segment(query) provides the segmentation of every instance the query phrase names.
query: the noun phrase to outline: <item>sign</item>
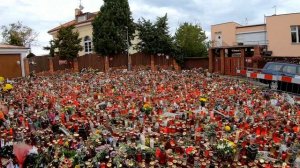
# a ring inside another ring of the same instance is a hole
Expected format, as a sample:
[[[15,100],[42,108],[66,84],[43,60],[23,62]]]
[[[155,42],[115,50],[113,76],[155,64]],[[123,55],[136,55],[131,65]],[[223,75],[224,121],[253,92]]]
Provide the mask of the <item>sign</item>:
[[[67,60],[59,60],[59,65],[67,65]]]

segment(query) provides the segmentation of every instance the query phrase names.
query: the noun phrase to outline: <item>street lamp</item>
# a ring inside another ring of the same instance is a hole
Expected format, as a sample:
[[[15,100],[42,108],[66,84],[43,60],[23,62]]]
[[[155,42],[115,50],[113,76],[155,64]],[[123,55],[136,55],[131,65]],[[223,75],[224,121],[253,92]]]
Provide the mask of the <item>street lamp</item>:
[[[129,53],[129,35],[128,28],[126,25],[125,29],[126,27],[127,39],[127,54],[128,64],[128,68],[127,68],[129,72],[131,69],[131,61]]]

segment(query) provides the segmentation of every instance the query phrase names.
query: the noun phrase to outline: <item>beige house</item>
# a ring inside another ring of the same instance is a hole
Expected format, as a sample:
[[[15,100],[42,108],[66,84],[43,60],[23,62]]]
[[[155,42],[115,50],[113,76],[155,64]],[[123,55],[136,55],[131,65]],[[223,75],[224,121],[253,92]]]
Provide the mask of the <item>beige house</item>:
[[[92,22],[96,16],[98,12],[91,13],[89,12],[84,13],[82,12],[82,7],[80,7],[81,9],[75,9],[75,19],[71,21],[65,23],[48,31],[49,34],[53,36],[53,38],[55,38],[59,29],[62,27],[72,26],[71,25],[75,26],[75,31],[79,31],[79,36],[82,40],[82,42],[83,50],[79,52],[79,56],[83,56],[82,55],[94,53],[93,48],[92,38],[93,32]],[[131,41],[132,45],[129,49],[129,54],[133,54],[138,52],[134,49],[135,46],[139,41],[138,37],[135,37],[135,39]]]
[[[300,57],[300,13],[291,13],[287,14],[267,16],[264,24],[252,25],[248,25],[244,26],[234,22],[229,22],[220,24],[212,25],[211,28],[211,40],[213,41],[212,48],[217,48],[245,46],[262,46],[263,50],[262,55],[282,57]]]

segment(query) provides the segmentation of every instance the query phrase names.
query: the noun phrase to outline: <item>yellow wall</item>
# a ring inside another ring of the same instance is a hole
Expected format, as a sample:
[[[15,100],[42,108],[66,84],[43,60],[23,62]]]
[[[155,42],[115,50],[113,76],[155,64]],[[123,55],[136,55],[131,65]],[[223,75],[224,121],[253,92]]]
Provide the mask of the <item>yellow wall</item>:
[[[266,26],[265,25],[261,25],[255,26],[255,25],[253,26],[238,27],[237,26],[236,33],[254,32],[263,31],[267,30],[266,29]]]
[[[229,23],[225,23],[216,25],[212,25],[211,30],[211,39],[214,43],[215,39],[215,33],[217,32],[221,32],[222,34],[222,46],[230,46],[235,45],[236,41],[236,26],[242,26],[234,22],[227,22]],[[213,46],[214,48],[214,45]]]
[[[89,36],[91,39],[92,40],[93,31],[92,24],[90,23],[83,23],[85,24],[77,25],[76,24],[74,31],[78,31],[79,33],[79,38],[81,38],[82,39],[81,44],[83,46],[83,50],[79,52],[79,56],[85,55],[84,48],[84,37]],[[140,41],[138,37],[136,37],[131,41],[132,45],[130,46],[129,53],[132,54],[137,53],[137,50],[135,48],[136,44]],[[57,33],[57,31],[49,33],[53,36],[54,39],[56,37]],[[135,36],[137,33],[136,31]]]
[[[300,56],[300,43],[296,44],[292,44],[291,39],[291,26],[294,25],[300,25],[300,13],[296,14],[291,14],[272,16],[267,17],[267,25],[268,39],[269,43],[268,50],[273,52],[273,56]]]
[[[93,35],[92,31],[93,32],[91,23],[87,24],[83,24],[83,26],[79,25],[80,26],[76,26],[75,31],[78,31],[79,33],[79,38],[81,38],[82,39],[81,44],[84,48],[84,37],[89,36],[91,39],[92,41],[92,33]],[[81,56],[85,54],[84,49],[83,47],[83,50],[79,52],[79,56]]]

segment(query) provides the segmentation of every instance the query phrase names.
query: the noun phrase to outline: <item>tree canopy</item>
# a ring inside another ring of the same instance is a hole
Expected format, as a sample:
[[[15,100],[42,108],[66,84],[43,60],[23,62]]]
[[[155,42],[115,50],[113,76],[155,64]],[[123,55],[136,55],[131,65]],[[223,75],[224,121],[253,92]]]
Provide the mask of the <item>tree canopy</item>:
[[[171,54],[173,51],[173,47],[172,38],[169,33],[168,20],[167,13],[166,15],[162,17],[158,17],[155,23],[153,23],[149,20],[145,20],[144,18],[140,19],[138,23],[137,29],[139,33],[139,37],[140,41],[137,45],[137,49],[142,52],[147,54],[154,55],[161,53],[162,54]]]
[[[127,51],[128,45],[132,45],[130,41],[135,37],[133,35],[135,31],[133,20],[129,5],[127,0],[104,0],[103,6],[101,6],[100,11],[92,23],[93,27],[93,43],[95,52],[104,56],[122,53]],[[130,40],[128,40],[129,44],[127,42],[127,33]]]
[[[27,26],[25,26],[20,22],[19,21],[16,23],[12,23],[7,26],[5,25],[1,26],[1,34],[3,39],[3,43],[13,45],[19,46],[30,47],[33,42],[37,40],[36,39],[38,35],[33,29]]]
[[[76,31],[74,31],[74,26],[71,26],[67,27],[63,27],[58,30],[58,33],[55,39],[50,41],[50,46],[44,47],[44,49],[49,50],[50,50],[50,55],[52,56],[54,55],[54,51],[57,50],[57,54],[59,55],[61,59],[72,59],[77,57],[79,50],[80,52],[83,48],[80,44],[82,39],[80,38],[79,37],[79,33]]]
[[[185,23],[180,25],[175,34],[175,42],[178,47],[180,47],[180,49],[184,57],[206,57],[208,53],[207,50],[207,45],[205,40],[207,39],[205,33],[199,25],[195,24],[187,23]]]

